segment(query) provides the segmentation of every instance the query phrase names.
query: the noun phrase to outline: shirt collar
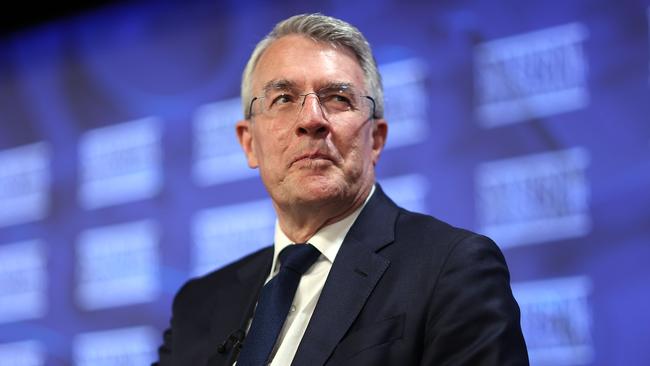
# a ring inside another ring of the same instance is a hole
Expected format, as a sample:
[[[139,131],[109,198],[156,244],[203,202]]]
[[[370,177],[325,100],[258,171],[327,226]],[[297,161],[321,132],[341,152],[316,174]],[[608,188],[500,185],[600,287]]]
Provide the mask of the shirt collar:
[[[324,257],[332,264],[348,232],[367,203],[375,191],[375,186],[373,185],[370,192],[362,205],[349,215],[343,219],[322,228],[309,239],[307,241],[319,250]],[[276,267],[279,253],[287,246],[294,243],[284,234],[279,225],[277,218],[275,224],[274,245],[274,254],[270,277],[276,272]]]

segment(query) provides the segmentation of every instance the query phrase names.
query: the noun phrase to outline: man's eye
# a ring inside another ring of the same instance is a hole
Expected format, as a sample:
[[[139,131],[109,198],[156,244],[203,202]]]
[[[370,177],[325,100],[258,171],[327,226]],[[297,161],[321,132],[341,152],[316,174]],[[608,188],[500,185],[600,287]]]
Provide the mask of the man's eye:
[[[295,98],[292,96],[288,94],[282,94],[273,98],[271,104],[272,106],[285,104],[293,102]]]
[[[323,103],[329,107],[334,108],[338,110],[347,110],[353,108],[353,104],[350,97],[340,94],[331,94],[326,96],[322,97]]]
[[[350,103],[350,99],[348,97],[341,95],[337,95],[339,94],[332,96],[332,99],[336,101],[337,102],[346,103]]]

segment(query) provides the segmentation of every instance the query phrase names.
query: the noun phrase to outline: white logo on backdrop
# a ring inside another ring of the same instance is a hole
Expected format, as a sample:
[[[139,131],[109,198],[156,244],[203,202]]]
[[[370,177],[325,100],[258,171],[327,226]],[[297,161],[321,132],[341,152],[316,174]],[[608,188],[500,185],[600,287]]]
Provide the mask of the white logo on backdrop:
[[[139,221],[129,223],[90,229],[81,233],[77,245],[77,258],[76,275],[77,281],[76,294],[77,300],[83,309],[96,309],[152,301],[156,299],[160,291],[159,235],[157,226],[151,221]]]
[[[0,344],[0,359],[3,365],[12,366],[41,366],[45,365],[45,353],[43,345],[36,341],[30,340],[28,341],[24,341]]]
[[[392,63],[384,64],[379,67],[383,81],[385,101],[385,116],[390,125],[390,131],[386,146],[387,149],[418,143],[426,140],[429,132],[428,119],[428,109],[429,93],[425,83],[427,75],[427,67],[424,61],[417,59],[409,59]]]
[[[241,98],[234,98],[201,106],[194,114],[193,177],[196,183],[201,186],[229,182],[257,176],[257,170],[248,167],[244,154],[237,140],[235,132],[235,123],[242,118]]]
[[[50,152],[49,147],[45,142],[41,142],[0,151],[0,227],[39,220],[45,217],[49,208],[50,162]]]
[[[31,240],[0,245],[0,323],[36,318],[44,316],[47,310],[47,268],[45,248],[42,242],[38,240]]]
[[[573,148],[568,150],[549,152],[483,163],[476,168],[477,213],[481,231],[495,240],[502,248],[585,235],[591,228],[589,205],[590,191],[586,172],[589,162],[588,152],[582,148]]]
[[[272,244],[275,220],[275,214],[270,199],[247,202],[208,209],[198,212],[193,219],[192,230],[194,245],[192,256],[193,260],[193,275],[202,275],[221,267],[261,248]]]
[[[408,174],[389,177],[384,177],[377,179],[385,192],[395,203],[404,208],[416,212],[425,213],[429,211],[426,204],[429,186],[428,180],[425,176],[418,174]]]
[[[477,118],[481,125],[488,128],[552,115],[584,108],[589,102],[587,79],[588,67],[583,48],[583,44],[588,36],[588,30],[582,23],[573,23],[501,39],[490,41],[477,45],[475,51],[475,88],[477,104]]]
[[[162,129],[159,119],[150,117],[129,122],[117,124],[88,131],[82,135],[79,144],[80,176],[79,199],[82,207],[89,209],[119,204],[153,197],[159,192],[163,184],[161,139]]]
[[[584,365],[593,362],[594,354],[592,335],[592,319],[590,295],[592,288],[591,281],[586,277],[568,277],[540,281],[513,283],[512,287],[514,295],[521,309],[521,325],[527,345],[531,365],[545,366]]]
[[[84,333],[75,336],[73,340],[73,356],[75,366],[104,366],[127,365],[150,365],[156,358],[156,351],[159,341],[159,334],[155,329],[147,326],[134,327]]]

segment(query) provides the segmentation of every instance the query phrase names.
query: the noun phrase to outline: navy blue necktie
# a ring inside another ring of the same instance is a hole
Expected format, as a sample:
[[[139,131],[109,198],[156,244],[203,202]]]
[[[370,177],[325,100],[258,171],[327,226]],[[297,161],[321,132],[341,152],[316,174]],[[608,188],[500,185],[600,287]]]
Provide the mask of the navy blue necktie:
[[[281,267],[277,275],[266,284],[262,289],[250,330],[246,338],[237,361],[237,366],[265,366],[278,337],[290,308],[301,277],[314,263],[320,255],[320,251],[310,244],[292,244],[283,249],[279,255]]]

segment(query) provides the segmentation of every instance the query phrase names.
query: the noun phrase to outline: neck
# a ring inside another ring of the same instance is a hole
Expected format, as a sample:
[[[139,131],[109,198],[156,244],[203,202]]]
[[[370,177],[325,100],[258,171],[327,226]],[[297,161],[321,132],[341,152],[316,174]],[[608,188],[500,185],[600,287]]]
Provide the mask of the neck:
[[[362,206],[371,190],[372,184],[366,188],[359,191],[354,197],[333,201],[312,203],[300,205],[294,205],[282,206],[274,203],[280,227],[286,236],[295,243],[304,243],[325,226],[335,223],[345,218]]]

